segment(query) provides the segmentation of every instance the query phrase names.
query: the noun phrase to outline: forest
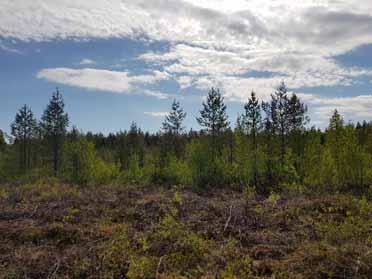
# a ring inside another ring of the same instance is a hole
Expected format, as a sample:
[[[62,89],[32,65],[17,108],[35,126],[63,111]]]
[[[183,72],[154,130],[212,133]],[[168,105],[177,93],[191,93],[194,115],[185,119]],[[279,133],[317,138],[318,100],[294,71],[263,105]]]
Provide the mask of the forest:
[[[372,225],[372,122],[345,123],[342,116],[337,110],[333,111],[327,128],[322,130],[311,125],[306,105],[282,83],[272,94],[270,100],[262,101],[253,91],[242,108],[238,119],[229,119],[225,102],[219,89],[211,88],[202,104],[196,121],[200,126],[200,131],[189,130],[183,125],[187,115],[179,101],[174,100],[158,133],[143,132],[134,121],[128,130],[108,134],[84,132],[74,126],[66,111],[62,95],[58,89],[54,92],[41,117],[37,119],[28,105],[21,106],[10,126],[11,135],[0,132],[0,278],[262,278],[369,278],[372,271],[372,241],[370,237]]]
[[[206,100],[201,106],[200,115],[196,120],[201,127],[201,131],[186,130],[182,123],[187,116],[179,102],[174,100],[159,132],[154,134],[143,132],[134,121],[128,131],[106,134],[85,133],[73,126],[65,110],[62,96],[58,89],[53,95],[40,120],[36,119],[30,107],[26,105],[19,109],[11,126],[11,135],[7,141],[3,132],[0,138],[1,157],[0,164],[0,182],[24,181],[30,182],[47,177],[55,177],[65,182],[80,185],[121,184],[160,185],[165,186],[180,185],[200,190],[214,189],[219,187],[241,190],[247,187],[252,187],[260,193],[267,194],[273,191],[291,190],[340,191],[368,194],[372,179],[372,123],[344,123],[342,116],[336,109],[330,119],[328,128],[323,131],[310,126],[306,105],[294,94],[289,94],[284,82],[272,95],[269,102],[261,102],[253,91],[242,109],[241,115],[234,121],[228,119],[224,100],[218,89],[211,89]]]

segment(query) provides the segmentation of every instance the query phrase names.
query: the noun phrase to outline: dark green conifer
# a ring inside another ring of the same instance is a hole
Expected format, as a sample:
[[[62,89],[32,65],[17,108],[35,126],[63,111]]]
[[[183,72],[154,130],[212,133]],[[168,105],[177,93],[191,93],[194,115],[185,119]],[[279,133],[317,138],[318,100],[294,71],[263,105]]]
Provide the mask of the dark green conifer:
[[[47,141],[52,152],[53,169],[55,176],[58,172],[60,163],[60,151],[66,134],[67,128],[69,124],[69,119],[67,114],[64,110],[64,102],[62,96],[57,88],[56,92],[52,96],[49,103],[42,116],[40,125],[44,136]]]

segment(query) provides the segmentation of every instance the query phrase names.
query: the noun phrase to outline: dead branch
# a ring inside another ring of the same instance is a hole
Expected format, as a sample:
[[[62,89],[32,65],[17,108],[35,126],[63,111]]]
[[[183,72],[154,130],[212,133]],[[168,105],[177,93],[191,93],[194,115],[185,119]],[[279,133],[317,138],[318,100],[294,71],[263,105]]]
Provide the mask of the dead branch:
[[[225,224],[224,229],[224,233],[226,231],[227,227],[228,227],[232,217],[232,206],[231,204],[229,211],[229,216]]]

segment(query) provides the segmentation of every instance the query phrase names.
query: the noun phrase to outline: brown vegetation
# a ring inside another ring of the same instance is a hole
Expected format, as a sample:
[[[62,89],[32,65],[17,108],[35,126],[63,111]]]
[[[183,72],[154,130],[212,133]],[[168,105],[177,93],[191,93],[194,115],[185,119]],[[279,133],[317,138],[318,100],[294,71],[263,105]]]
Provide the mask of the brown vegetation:
[[[34,185],[14,186],[4,186],[0,192],[0,278],[206,278],[369,278],[372,270],[372,205],[367,200],[345,195],[330,195],[316,196],[299,194],[294,198],[273,194],[267,198],[256,195],[254,191],[248,190],[243,193],[223,190],[200,194],[187,190],[177,189],[167,190],[127,187],[104,187],[88,188],[63,185],[51,181]]]

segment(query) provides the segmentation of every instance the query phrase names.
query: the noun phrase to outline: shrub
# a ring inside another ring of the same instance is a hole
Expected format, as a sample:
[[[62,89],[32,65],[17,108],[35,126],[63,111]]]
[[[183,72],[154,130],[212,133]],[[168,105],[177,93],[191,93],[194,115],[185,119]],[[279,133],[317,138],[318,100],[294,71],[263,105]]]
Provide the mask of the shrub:
[[[192,183],[191,172],[189,166],[185,161],[179,160],[177,158],[174,154],[169,154],[167,160],[166,166],[162,169],[162,173],[163,183],[165,183],[173,185],[189,185]]]
[[[74,183],[81,184],[86,184],[91,181],[94,174],[95,152],[94,144],[88,141],[86,138],[82,137],[74,141],[65,142],[63,147],[62,172],[62,176],[68,180]]]
[[[156,272],[157,264],[156,258],[152,257],[140,256],[132,256],[129,262],[129,267],[128,271],[126,275],[128,279],[140,279],[155,278],[154,276]]]
[[[205,256],[208,251],[211,244],[210,241],[205,240],[191,231],[182,223],[176,220],[171,214],[167,214],[155,228],[148,237],[149,248],[148,249],[149,252],[163,258],[162,263],[162,267],[168,272],[172,272],[183,276],[195,278],[202,275],[202,269],[206,262]]]
[[[218,158],[214,159],[211,155],[211,149],[207,143],[199,140],[193,140],[187,147],[186,153],[188,156],[187,160],[191,171],[191,176],[193,185],[200,189],[206,189],[210,186],[220,186],[224,185],[224,171],[225,165],[222,160]]]
[[[119,166],[115,164],[106,162],[99,158],[97,158],[94,162],[93,170],[93,174],[91,178],[94,184],[107,184],[111,183],[114,179],[118,177],[120,173]]]
[[[99,256],[102,261],[102,268],[108,279],[109,278],[125,278],[128,272],[132,253],[133,253],[132,246],[126,233],[124,230],[117,230],[114,235],[110,237],[110,239],[104,242],[99,248]]]

